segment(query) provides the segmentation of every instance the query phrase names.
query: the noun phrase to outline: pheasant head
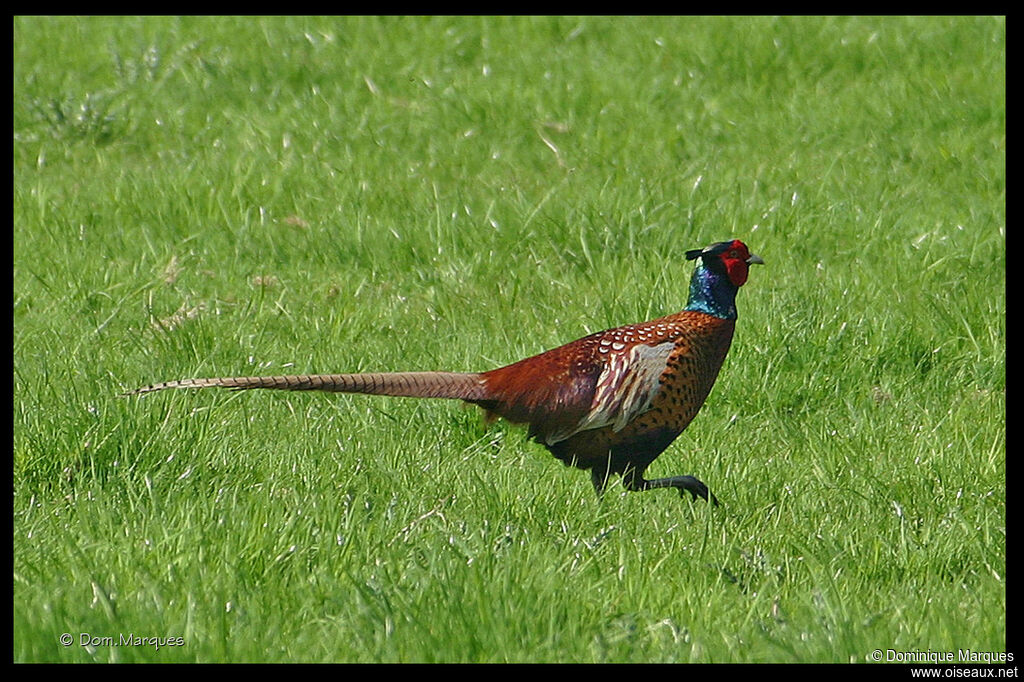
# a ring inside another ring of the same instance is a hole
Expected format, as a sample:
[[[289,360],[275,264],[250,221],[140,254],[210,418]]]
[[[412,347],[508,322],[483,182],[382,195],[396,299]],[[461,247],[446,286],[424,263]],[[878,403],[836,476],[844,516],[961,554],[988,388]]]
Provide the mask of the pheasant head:
[[[765,263],[760,257],[751,253],[746,245],[740,240],[731,240],[713,244],[703,249],[690,250],[685,253],[687,260],[700,260],[690,282],[689,299],[685,310],[702,312],[724,319],[736,319],[735,297],[739,287],[747,281],[749,265]]]

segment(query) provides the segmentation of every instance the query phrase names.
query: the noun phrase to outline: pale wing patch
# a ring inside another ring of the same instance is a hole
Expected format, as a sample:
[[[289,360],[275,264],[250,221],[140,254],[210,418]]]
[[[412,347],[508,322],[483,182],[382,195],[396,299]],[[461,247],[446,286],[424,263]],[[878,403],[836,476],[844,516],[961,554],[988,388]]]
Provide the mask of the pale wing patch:
[[[665,342],[655,346],[636,344],[627,352],[607,352],[606,365],[598,380],[589,413],[574,428],[551,434],[546,440],[549,445],[558,442],[580,431],[600,428],[611,424],[614,431],[620,431],[635,418],[648,410],[660,387],[660,378],[667,366],[668,359],[675,346],[674,342]]]

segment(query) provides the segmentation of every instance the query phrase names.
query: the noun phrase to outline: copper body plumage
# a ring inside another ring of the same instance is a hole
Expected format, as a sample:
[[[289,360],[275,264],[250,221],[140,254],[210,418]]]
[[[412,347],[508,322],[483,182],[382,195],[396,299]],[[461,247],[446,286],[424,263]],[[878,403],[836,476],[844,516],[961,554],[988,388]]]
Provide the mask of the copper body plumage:
[[[529,435],[565,463],[591,472],[592,482],[599,495],[613,476],[620,476],[626,489],[634,491],[670,487],[718,503],[703,483],[692,475],[646,480],[643,472],[693,420],[711,391],[732,342],[736,324],[735,293],[747,281],[747,266],[764,262],[737,239],[686,252],[687,260],[700,260],[691,280],[689,301],[684,311],[654,320],[599,332],[510,365],[485,372],[409,372],[189,379],[151,385],[129,392],[129,396],[172,388],[222,387],[241,390],[254,388],[326,391],[408,397],[457,399],[481,406],[489,415],[527,426]]]

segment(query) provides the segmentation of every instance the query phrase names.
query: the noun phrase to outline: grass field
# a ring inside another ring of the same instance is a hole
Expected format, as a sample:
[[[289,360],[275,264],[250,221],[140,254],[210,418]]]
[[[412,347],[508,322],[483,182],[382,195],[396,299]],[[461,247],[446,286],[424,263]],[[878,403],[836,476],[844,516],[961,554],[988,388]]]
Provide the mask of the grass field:
[[[13,129],[13,657],[15,661],[490,662],[871,662],[874,650],[1002,652],[1006,645],[1005,316],[1005,20],[998,18],[14,18]],[[176,391],[125,400],[121,390],[181,377],[413,369],[487,370],[607,327],[653,318],[682,308],[692,267],[682,251],[735,236],[766,260],[740,293],[738,333],[715,390],[697,420],[651,468],[651,476],[695,473],[723,500],[718,510],[664,490],[632,495],[615,486],[599,503],[585,474],[563,466],[513,426],[491,425],[458,403],[330,395]]]

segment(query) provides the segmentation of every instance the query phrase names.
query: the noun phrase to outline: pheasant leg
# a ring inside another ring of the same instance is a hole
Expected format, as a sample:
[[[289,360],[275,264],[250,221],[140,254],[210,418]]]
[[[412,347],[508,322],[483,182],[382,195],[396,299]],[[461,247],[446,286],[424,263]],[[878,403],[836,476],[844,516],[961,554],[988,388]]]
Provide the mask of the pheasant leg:
[[[690,493],[694,499],[701,498],[710,502],[715,506],[719,506],[718,500],[702,481],[693,476],[683,475],[649,480],[628,476],[623,482],[629,491],[641,491],[659,488],[676,488],[680,490],[680,495],[684,497],[686,492]]]

